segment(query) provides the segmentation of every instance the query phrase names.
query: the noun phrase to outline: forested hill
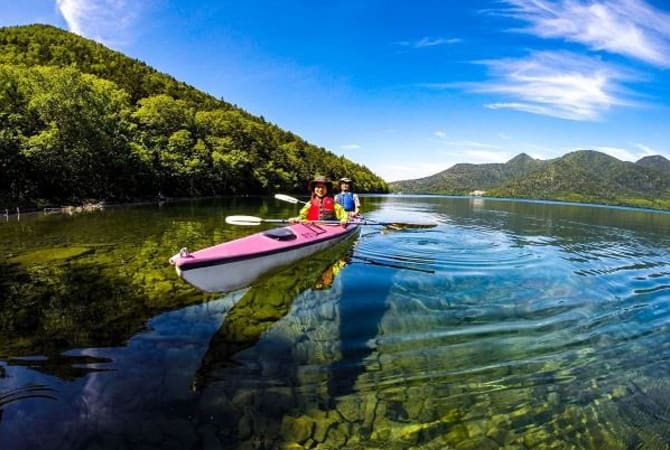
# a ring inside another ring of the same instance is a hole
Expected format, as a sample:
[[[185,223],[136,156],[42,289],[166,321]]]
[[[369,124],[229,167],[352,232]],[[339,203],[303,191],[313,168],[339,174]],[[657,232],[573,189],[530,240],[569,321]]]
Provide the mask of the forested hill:
[[[543,164],[543,162],[532,158],[523,152],[506,163],[474,164],[457,164],[446,170],[431,176],[418,179],[398,181],[389,184],[394,191],[400,191],[408,193],[439,193],[465,195],[476,190],[486,190],[496,186],[503,185],[516,177],[524,175]]]
[[[444,171],[426,178],[393,182],[389,184],[392,190],[407,193],[434,193],[464,195],[483,190],[486,196],[558,200],[670,209],[670,161],[661,156],[645,157],[635,163],[624,162],[600,152],[589,150],[579,150],[551,160],[536,160],[523,153],[504,164],[458,164]]]
[[[225,101],[217,99],[148,66],[95,42],[51,26],[31,25],[0,28],[0,205],[34,205],[88,200],[130,201],[154,196],[159,192],[166,196],[198,196],[228,194],[267,194],[277,192],[304,193],[307,180],[317,174],[336,178],[347,176],[354,179],[359,192],[386,192],[388,188],[384,181],[365,167],[308,142]]]

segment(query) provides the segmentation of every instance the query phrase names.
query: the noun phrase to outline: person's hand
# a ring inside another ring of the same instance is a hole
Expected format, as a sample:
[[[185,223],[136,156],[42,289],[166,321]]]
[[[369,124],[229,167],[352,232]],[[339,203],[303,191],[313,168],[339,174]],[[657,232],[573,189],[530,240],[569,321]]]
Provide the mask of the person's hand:
[[[299,217],[292,217],[288,219],[288,222],[292,224],[299,223],[300,220]]]
[[[340,225],[343,227],[346,227],[348,223],[348,220],[346,219],[344,219],[340,221]]]

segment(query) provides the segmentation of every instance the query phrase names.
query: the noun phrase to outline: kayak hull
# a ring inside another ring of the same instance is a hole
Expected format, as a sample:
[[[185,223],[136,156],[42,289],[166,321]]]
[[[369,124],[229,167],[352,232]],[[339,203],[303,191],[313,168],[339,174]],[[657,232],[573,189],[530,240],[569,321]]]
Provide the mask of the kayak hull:
[[[356,233],[359,227],[359,223],[353,222],[346,226],[309,223],[300,223],[255,234],[190,253],[184,249],[170,258],[179,276],[194,287],[207,292],[228,292],[247,287],[260,277],[332,246]]]

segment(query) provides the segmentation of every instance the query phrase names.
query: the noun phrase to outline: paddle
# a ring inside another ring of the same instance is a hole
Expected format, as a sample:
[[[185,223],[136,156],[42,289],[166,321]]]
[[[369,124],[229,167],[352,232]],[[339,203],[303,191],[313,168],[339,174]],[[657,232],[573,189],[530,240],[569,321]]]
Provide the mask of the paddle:
[[[374,220],[368,219],[362,219],[361,225],[375,225],[384,226],[396,230],[400,230],[410,228],[432,228],[438,225],[433,223],[422,224],[418,224],[395,222],[379,222]],[[309,203],[288,195],[282,194],[275,194],[274,197],[276,199],[288,202],[294,204],[298,204],[300,203],[305,204]]]
[[[306,204],[310,202],[303,201],[293,197],[283,194],[276,194],[275,193],[274,198],[294,204],[297,204],[299,203]]]
[[[252,226],[260,225],[262,223],[278,223],[283,224],[292,223],[287,219],[265,219],[258,217],[252,216],[239,215],[235,216],[227,216],[224,221],[229,224],[235,225]],[[324,220],[322,221],[315,221],[316,223],[323,224],[340,224],[340,222],[335,220]]]
[[[238,215],[236,216],[228,216],[225,218],[225,222],[232,225],[253,226],[259,225],[263,223],[276,223],[283,224],[292,223],[287,219],[265,219],[253,216]],[[364,219],[358,222],[354,221],[349,223],[358,223],[359,225],[378,226],[385,226],[395,228],[431,228],[436,226],[438,224],[407,224],[391,222],[369,222]],[[340,224],[340,222],[336,220],[318,220],[316,221],[307,221],[307,223],[328,224]]]

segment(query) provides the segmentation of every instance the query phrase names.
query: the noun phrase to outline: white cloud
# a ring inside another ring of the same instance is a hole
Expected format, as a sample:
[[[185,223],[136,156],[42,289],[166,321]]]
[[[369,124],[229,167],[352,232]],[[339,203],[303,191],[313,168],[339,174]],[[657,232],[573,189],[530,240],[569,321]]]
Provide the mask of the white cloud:
[[[535,35],[544,38],[556,38],[584,45],[595,51],[602,51],[622,55],[661,67],[670,67],[670,15],[652,7],[642,0],[603,0],[599,1],[587,0],[502,0],[511,7],[503,13],[528,23],[527,27],[515,30]]]
[[[614,157],[620,160],[634,162],[646,156],[657,155],[662,155],[662,152],[657,151],[641,144],[634,144],[635,147],[642,151],[638,151],[632,149],[608,146],[599,146],[589,147],[588,149],[599,151]]]
[[[424,37],[416,41],[401,41],[396,43],[399,45],[405,47],[418,48],[422,48],[438,46],[443,45],[451,45],[456,44],[461,42],[461,39],[457,38],[434,38]]]
[[[467,140],[462,141],[453,141],[447,142],[448,145],[461,148],[467,147],[479,149],[499,149],[500,147],[496,145],[491,144]]]
[[[340,148],[344,150],[356,150],[361,148],[360,145],[356,144],[344,144],[346,145],[341,145]]]
[[[623,161],[634,161],[640,158],[633,153],[627,149],[615,147],[605,146],[596,146],[594,147],[577,149],[580,150],[595,150],[609,155]]]
[[[656,155],[662,153],[656,150],[655,150],[650,147],[643,144],[638,143],[634,145],[643,151],[643,156],[647,156]]]
[[[597,60],[564,52],[547,52],[534,52],[525,58],[479,61],[488,66],[492,76],[491,82],[460,84],[474,92],[500,95],[501,100],[490,103],[486,106],[493,109],[510,109],[571,120],[598,120],[605,111],[614,106],[635,104],[625,97],[626,90],[623,86],[623,81],[632,79],[632,74]]]
[[[70,31],[113,47],[122,46],[124,41],[132,38],[132,32],[144,6],[144,2],[125,0],[56,0],[56,5],[66,22]]]
[[[435,136],[441,139],[445,139],[447,136],[446,132],[445,132],[441,130],[438,130],[434,132],[434,134]]]

